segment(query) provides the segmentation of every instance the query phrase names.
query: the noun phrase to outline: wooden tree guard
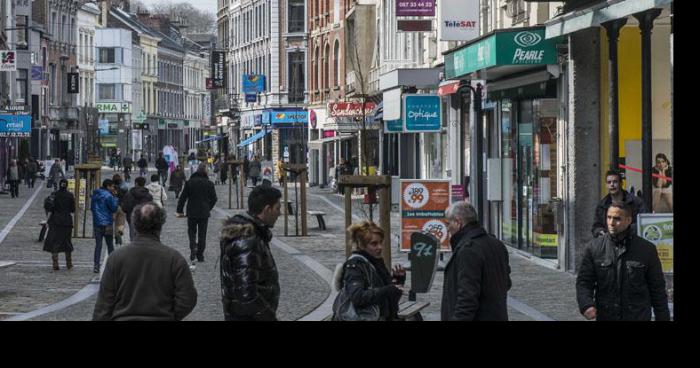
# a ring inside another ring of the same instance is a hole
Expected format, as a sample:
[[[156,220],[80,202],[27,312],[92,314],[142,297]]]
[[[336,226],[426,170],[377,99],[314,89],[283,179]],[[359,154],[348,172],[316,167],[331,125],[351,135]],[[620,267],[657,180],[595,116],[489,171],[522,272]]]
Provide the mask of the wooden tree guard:
[[[345,196],[344,206],[345,212],[345,220],[346,258],[350,256],[352,249],[351,239],[347,229],[352,223],[352,190],[347,190],[350,188],[368,188],[381,189],[379,206],[380,216],[380,227],[386,232],[383,241],[383,257],[385,264],[390,271],[391,269],[391,231],[390,222],[391,200],[391,176],[384,175],[382,176],[362,176],[340,175],[338,185],[346,188],[344,192]]]
[[[85,231],[84,227],[82,236],[78,236],[81,224],[80,219],[81,214],[80,207],[80,192],[81,180],[84,174],[86,181],[86,185],[85,214],[91,206],[91,193],[101,185],[101,164],[89,163],[91,164],[84,164],[76,165],[74,169],[75,174],[74,197],[76,210],[74,214],[73,238],[92,238],[92,236],[85,236]]]
[[[308,236],[307,213],[306,177],[308,169],[306,164],[289,164],[283,162],[281,166],[284,174],[284,192],[285,222],[285,236],[288,236],[288,222],[287,205],[288,197],[286,172],[288,171],[297,174],[300,178],[301,206],[301,210],[297,210],[297,214],[301,217],[302,232],[302,236]]]
[[[230,160],[226,162],[229,166],[229,170],[228,174],[229,180],[229,188],[228,205],[228,209],[232,209],[232,180],[231,180],[234,171],[238,166],[242,166],[244,162],[243,160]],[[236,209],[240,209],[245,208],[244,197],[244,191],[246,180],[245,174],[244,170],[240,170],[239,179],[239,200]]]

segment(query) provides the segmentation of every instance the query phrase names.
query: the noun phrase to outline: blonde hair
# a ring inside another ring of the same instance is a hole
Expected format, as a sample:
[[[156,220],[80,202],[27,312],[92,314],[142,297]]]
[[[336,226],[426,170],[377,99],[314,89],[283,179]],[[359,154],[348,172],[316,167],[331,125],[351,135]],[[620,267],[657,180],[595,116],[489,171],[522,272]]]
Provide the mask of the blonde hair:
[[[363,249],[371,242],[373,234],[379,235],[383,241],[385,235],[384,230],[374,223],[369,221],[364,221],[362,222],[353,224],[347,228],[352,243],[355,249]]]

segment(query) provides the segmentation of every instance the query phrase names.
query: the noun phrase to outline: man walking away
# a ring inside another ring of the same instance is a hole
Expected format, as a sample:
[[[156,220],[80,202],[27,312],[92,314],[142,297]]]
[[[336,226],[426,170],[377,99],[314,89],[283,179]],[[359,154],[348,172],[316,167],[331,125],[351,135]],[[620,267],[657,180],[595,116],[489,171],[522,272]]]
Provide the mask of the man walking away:
[[[165,202],[168,198],[165,189],[160,185],[159,181],[159,177],[156,173],[151,176],[151,182],[146,187],[153,199],[153,202],[157,204],[159,207],[164,208]]]
[[[53,186],[54,190],[57,190],[57,187],[60,180],[65,178],[64,172],[60,163],[60,160],[57,158],[50,168],[49,176]]]
[[[168,178],[168,171],[169,167],[167,162],[163,156],[163,152],[159,153],[159,158],[155,161],[155,166],[161,178],[161,183],[164,187]]]
[[[20,179],[20,172],[19,167],[16,160],[11,160],[10,165],[7,170],[6,176],[8,181],[10,185],[10,192],[12,198],[18,197],[18,190]]]
[[[466,202],[456,202],[447,209],[448,230],[451,236],[452,255],[445,269],[441,310],[441,321],[507,321],[507,293],[511,286],[509,259],[505,245],[499,240],[488,234],[477,221],[477,213],[473,206]]]
[[[608,228],[606,219],[607,211],[613,200],[617,201],[621,201],[627,204],[632,210],[632,222],[631,226],[635,232],[636,226],[636,218],[639,213],[645,213],[646,209],[642,199],[632,194],[621,188],[621,176],[619,171],[611,170],[606,173],[606,182],[608,193],[599,203],[596,208],[594,222],[592,229],[592,233],[595,238],[605,234]]]
[[[223,308],[225,319],[229,321],[277,321],[276,313],[279,303],[280,291],[278,271],[270,249],[270,242],[273,236],[271,230],[280,214],[280,190],[266,186],[257,186],[252,190],[248,199],[248,212],[234,216],[225,222],[220,234],[220,270]]]
[[[26,180],[28,188],[34,188],[34,186],[37,174],[39,170],[38,164],[35,159],[30,159],[27,165],[26,178]]]
[[[587,320],[610,321],[650,321],[652,308],[657,321],[669,321],[670,317],[665,281],[660,260],[655,245],[637,235],[631,227],[633,208],[627,202],[613,201],[607,211],[607,222],[608,232],[596,238],[586,247],[578,269],[576,284],[577,299],[580,311]]]
[[[130,175],[132,170],[133,162],[132,158],[128,154],[123,160],[123,169],[126,183],[130,181]]]
[[[137,235],[130,245],[120,248],[111,255],[106,264],[93,314],[93,321],[164,321],[183,320],[194,308],[197,301],[197,292],[186,259],[176,250],[161,243],[160,236],[166,217],[165,210],[151,202],[135,207],[132,221],[136,228]]]
[[[140,159],[137,161],[137,165],[139,168],[139,176],[144,177],[147,175],[147,171],[148,163],[144,155],[141,155]]]
[[[204,262],[204,252],[206,245],[206,237],[208,222],[210,216],[210,212],[214,207],[218,199],[216,193],[214,185],[208,178],[206,163],[201,163],[196,171],[185,184],[185,186],[180,196],[177,207],[177,217],[185,217],[183,210],[186,202],[187,206],[186,212],[188,229],[188,235],[191,249],[190,260],[194,261],[196,256],[197,262]]]
[[[131,223],[131,215],[133,210],[137,205],[152,201],[154,200],[149,191],[145,186],[145,178],[141,177],[137,177],[135,180],[135,186],[130,189],[124,197],[122,204],[122,209],[125,213],[127,222],[129,225],[130,240],[133,240],[136,234]]]
[[[94,255],[94,273],[99,273],[100,269],[101,259],[102,243],[103,237],[107,244],[108,252],[110,254],[114,251],[113,242],[113,215],[117,210],[118,204],[118,200],[116,196],[117,191],[111,179],[107,179],[102,182],[102,187],[95,190],[92,195],[91,200],[91,209],[93,216],[93,226],[96,245]]]

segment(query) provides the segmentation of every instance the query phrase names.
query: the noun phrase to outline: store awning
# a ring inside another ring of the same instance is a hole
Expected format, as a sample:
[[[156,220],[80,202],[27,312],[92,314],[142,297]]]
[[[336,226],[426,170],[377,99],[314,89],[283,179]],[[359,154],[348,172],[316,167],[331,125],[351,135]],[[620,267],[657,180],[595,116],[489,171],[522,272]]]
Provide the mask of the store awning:
[[[609,0],[582,10],[573,11],[555,18],[545,23],[545,39],[548,39],[569,34],[581,30],[599,26],[605,22],[623,18],[654,8],[661,8],[669,5],[674,1],[670,0]]]
[[[227,137],[224,135],[218,135],[216,136],[210,136],[204,139],[194,142],[197,144],[214,141],[216,141]]]
[[[261,130],[261,131],[246,139],[242,141],[238,144],[238,147],[244,147],[257,141],[263,138],[263,137],[271,132],[271,130]]]
[[[443,96],[450,95],[455,93],[459,90],[461,83],[462,82],[458,80],[456,81],[445,81],[439,84],[438,93],[439,96]]]

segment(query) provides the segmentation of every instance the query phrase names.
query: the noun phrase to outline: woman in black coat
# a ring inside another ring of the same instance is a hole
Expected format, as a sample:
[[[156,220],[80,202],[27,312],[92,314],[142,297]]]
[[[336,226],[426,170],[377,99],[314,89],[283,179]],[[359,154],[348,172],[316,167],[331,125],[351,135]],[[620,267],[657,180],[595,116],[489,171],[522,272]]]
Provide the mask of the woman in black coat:
[[[66,268],[69,269],[73,268],[71,254],[73,250],[73,246],[71,241],[73,222],[71,214],[75,212],[75,199],[73,194],[67,191],[68,181],[65,179],[61,179],[58,191],[54,193],[53,208],[50,209],[51,214],[47,222],[49,227],[48,233],[44,243],[43,250],[52,253],[53,269],[59,271],[58,257],[58,253],[65,252],[66,258]]]

